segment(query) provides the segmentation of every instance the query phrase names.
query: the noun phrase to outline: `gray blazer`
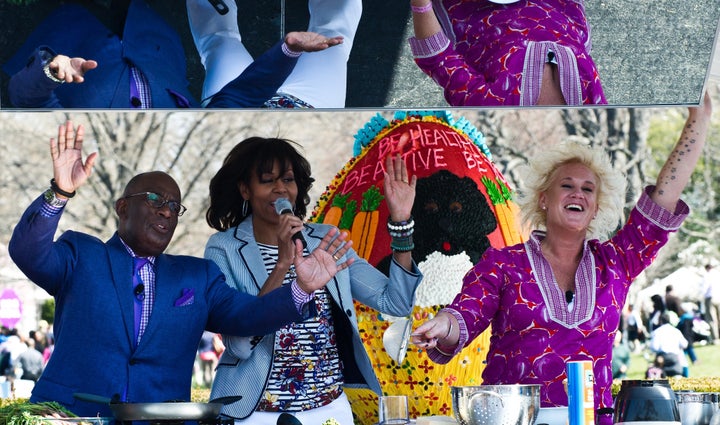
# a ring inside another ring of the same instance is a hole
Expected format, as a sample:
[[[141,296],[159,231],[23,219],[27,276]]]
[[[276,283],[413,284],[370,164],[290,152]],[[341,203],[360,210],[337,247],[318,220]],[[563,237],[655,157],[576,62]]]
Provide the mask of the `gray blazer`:
[[[353,300],[357,300],[385,314],[402,317],[411,313],[416,289],[422,279],[422,274],[414,263],[412,271],[407,271],[394,261],[390,262],[390,279],[350,249],[344,259],[351,257],[356,260],[349,268],[341,271],[326,286],[334,302],[333,310],[339,351],[344,367],[345,386],[369,388],[381,395],[381,388],[360,337]],[[248,338],[223,336],[226,349],[219,362],[210,397],[211,401],[217,402],[229,397],[243,396],[240,400],[224,405],[221,414],[241,420],[251,415],[260,401],[268,380],[274,356],[275,332],[267,335],[252,349]],[[238,290],[254,295],[258,294],[268,275],[253,235],[252,218],[248,217],[239,226],[212,235],[206,246],[205,257],[214,261],[226,276],[227,283]],[[311,252],[318,247],[323,236],[331,229],[330,225],[306,223],[303,233]]]

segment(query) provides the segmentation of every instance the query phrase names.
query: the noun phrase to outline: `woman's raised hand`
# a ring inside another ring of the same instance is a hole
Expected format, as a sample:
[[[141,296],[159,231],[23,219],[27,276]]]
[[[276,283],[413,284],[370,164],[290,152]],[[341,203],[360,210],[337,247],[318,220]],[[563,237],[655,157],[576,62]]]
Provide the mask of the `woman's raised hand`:
[[[406,163],[400,155],[393,156],[387,155],[385,162],[384,189],[386,203],[392,220],[398,222],[405,221],[410,217],[415,197],[415,191],[417,180],[417,176],[409,177]],[[401,143],[403,137],[409,137],[406,133],[401,138]]]

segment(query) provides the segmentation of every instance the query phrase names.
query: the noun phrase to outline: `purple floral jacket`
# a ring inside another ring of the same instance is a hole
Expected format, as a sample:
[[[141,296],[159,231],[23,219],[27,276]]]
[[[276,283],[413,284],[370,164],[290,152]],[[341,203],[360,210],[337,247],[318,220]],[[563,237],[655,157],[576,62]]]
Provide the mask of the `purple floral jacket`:
[[[576,274],[576,292],[572,309],[555,281],[549,264],[541,254],[540,245],[545,233],[536,231],[527,242],[503,249],[488,249],[482,259],[465,275],[462,291],[446,309],[458,318],[461,332],[459,344],[448,356],[435,349],[429,351],[430,359],[444,364],[467,344],[492,324],[492,330],[487,362],[482,378],[484,384],[540,384],[542,407],[566,406],[568,401],[562,380],[566,379],[565,363],[572,360],[589,360],[593,362],[596,409],[611,408],[613,404],[611,389],[612,383],[611,360],[613,341],[631,283],[653,260],[672,232],[677,230],[689,212],[688,206],[681,200],[673,214],[654,203],[649,196],[651,187],[647,187],[626,223],[611,239],[604,242],[595,239],[586,241],[582,258]]]
[[[535,105],[538,97],[544,64],[548,62],[557,64],[561,82],[561,89],[568,105],[606,104],[597,68],[590,55],[591,48],[590,29],[586,19],[582,0],[524,0],[504,6],[484,0],[433,0],[434,10],[444,30],[426,39],[410,38],[410,46],[418,66],[444,89],[445,98],[451,106]]]

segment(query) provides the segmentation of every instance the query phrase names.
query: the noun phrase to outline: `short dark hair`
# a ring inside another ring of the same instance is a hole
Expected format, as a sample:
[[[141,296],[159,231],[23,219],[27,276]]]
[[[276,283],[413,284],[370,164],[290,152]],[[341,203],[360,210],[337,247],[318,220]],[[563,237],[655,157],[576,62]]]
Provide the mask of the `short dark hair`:
[[[274,138],[250,137],[238,143],[226,157],[221,167],[210,182],[210,205],[206,213],[206,220],[209,226],[219,231],[224,231],[241,223],[252,211],[248,204],[247,213],[243,215],[243,199],[238,188],[240,182],[250,185],[253,173],[259,177],[264,173],[271,171],[273,166],[276,161],[281,165],[281,173],[292,167],[298,190],[294,214],[303,219],[307,213],[307,206],[310,202],[309,191],[314,181],[311,175],[311,168],[309,163],[298,151],[295,147],[297,143],[288,139]]]

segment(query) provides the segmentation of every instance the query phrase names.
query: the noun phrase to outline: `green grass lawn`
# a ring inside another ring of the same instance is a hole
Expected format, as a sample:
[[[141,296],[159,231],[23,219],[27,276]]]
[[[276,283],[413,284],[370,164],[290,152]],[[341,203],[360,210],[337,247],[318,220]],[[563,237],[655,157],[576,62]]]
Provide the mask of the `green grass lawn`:
[[[720,377],[720,345],[695,345],[694,348],[699,361],[690,365],[690,377],[694,378],[711,377]],[[631,358],[627,379],[645,379],[645,373],[654,356],[650,355],[649,360],[644,358],[642,354],[634,354]]]

